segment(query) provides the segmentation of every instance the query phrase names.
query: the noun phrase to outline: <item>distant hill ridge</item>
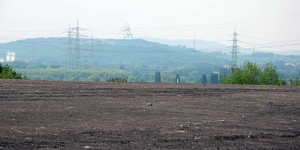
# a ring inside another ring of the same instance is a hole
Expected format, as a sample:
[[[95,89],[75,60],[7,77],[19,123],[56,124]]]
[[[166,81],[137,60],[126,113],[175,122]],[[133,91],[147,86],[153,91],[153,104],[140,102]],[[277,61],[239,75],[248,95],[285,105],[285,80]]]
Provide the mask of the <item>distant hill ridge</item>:
[[[231,64],[231,55],[227,49],[220,49],[217,51],[213,49],[209,51],[202,51],[199,49],[190,48],[183,45],[168,45],[166,41],[154,39],[150,39],[146,40],[142,39],[134,39],[130,40],[118,39],[93,39],[93,41],[87,37],[80,40],[80,59],[82,67],[95,66],[92,68],[117,68],[121,65],[125,65],[126,67],[147,66],[155,66],[156,68],[188,66],[209,67],[213,69],[223,67]],[[69,47],[74,47],[75,43],[74,38],[69,46],[68,38],[64,37],[51,37],[49,38],[40,38],[26,39],[0,44],[0,60],[6,57],[8,51],[13,51],[16,55],[16,61],[29,62],[33,62],[37,64],[52,65],[57,65],[63,67],[67,66],[69,56],[68,55]],[[259,64],[263,64],[271,61],[277,64],[277,61],[281,67],[284,63],[296,63],[298,56],[285,56],[268,53],[255,52],[255,53],[246,54],[240,53],[238,55],[238,61],[241,66],[246,61],[251,61]],[[196,45],[201,46],[201,43]],[[166,44],[160,44],[164,42]],[[225,45],[219,45],[220,47]]]
[[[209,57],[206,57],[207,53],[200,52],[190,48],[176,46],[172,46],[165,44],[161,44],[156,42],[152,42],[141,39],[126,40],[122,39],[93,39],[93,45],[91,39],[84,38],[80,40],[80,50],[81,61],[83,65],[88,64],[92,57],[97,64],[106,66],[120,64],[152,64],[154,63],[158,65],[160,63],[167,66],[185,63],[196,63],[209,61]],[[67,38],[57,37],[50,38],[44,38],[26,39],[0,44],[0,57],[5,57],[7,51],[14,51],[16,54],[16,60],[28,62],[35,60],[35,62],[44,63],[52,63],[58,65],[64,66],[68,57],[68,49],[69,47]],[[74,47],[74,39],[73,43],[69,46]]]

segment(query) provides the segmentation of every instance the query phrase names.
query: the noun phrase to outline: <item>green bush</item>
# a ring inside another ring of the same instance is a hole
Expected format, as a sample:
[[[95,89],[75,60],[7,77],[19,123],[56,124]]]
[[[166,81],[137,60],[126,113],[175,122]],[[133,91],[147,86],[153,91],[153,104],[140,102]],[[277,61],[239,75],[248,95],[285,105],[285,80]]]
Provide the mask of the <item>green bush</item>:
[[[299,79],[295,79],[297,80],[291,81],[291,85],[296,86],[300,86],[300,80]]]
[[[222,75],[222,80],[224,84],[243,84],[262,85],[284,85],[283,79],[282,81],[276,69],[276,67],[271,64],[266,64],[266,65],[262,71],[255,63],[253,63],[249,62],[244,64],[243,68],[232,68],[231,73],[231,74],[223,76]]]
[[[216,73],[212,73],[210,76],[210,84],[219,84],[219,74]]]
[[[128,81],[128,77],[115,77],[113,78],[108,79],[105,81],[110,82],[127,82]]]
[[[283,82],[280,78],[278,73],[276,69],[276,67],[275,67],[271,64],[267,64],[265,67],[263,72],[261,73],[260,78],[260,84],[265,85],[281,85]]]
[[[203,84],[207,84],[208,82],[206,74],[203,74],[201,80],[202,85]]]
[[[18,73],[14,71],[11,67],[7,65],[3,66],[0,64],[0,79],[29,79],[26,77],[22,77],[21,74]]]

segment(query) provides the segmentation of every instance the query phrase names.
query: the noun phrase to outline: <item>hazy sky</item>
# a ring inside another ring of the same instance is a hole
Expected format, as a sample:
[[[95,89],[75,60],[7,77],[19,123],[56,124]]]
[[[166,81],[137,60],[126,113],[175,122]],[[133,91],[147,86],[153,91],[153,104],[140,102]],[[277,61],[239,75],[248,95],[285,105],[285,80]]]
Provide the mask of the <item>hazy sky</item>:
[[[92,34],[97,38],[122,38],[121,29],[127,22],[130,26],[134,37],[149,37],[165,39],[193,39],[194,36],[198,39],[221,42],[229,45],[235,25],[241,41],[240,46],[249,47],[255,46],[259,48],[260,44],[276,42],[282,42],[278,48],[283,49],[290,49],[300,50],[300,0],[0,0],[0,42],[31,37],[66,36],[65,30],[70,25],[75,27],[77,18],[81,27],[89,30],[82,33],[88,35]]]

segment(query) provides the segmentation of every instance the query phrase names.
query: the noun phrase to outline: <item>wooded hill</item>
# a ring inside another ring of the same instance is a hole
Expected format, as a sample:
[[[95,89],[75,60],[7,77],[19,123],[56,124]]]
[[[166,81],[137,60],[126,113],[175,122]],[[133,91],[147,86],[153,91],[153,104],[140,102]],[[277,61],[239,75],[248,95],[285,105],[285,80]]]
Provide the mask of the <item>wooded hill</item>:
[[[93,39],[81,39],[80,44],[80,69],[105,70],[119,69],[127,71],[129,76],[133,77],[136,76],[154,75],[156,71],[165,72],[175,77],[176,74],[179,74],[190,82],[195,82],[204,74],[210,74],[213,72],[224,72],[224,65],[231,65],[231,54],[218,51],[205,52],[200,50],[196,50],[179,45],[173,46],[148,41],[140,39],[129,40],[117,39]],[[13,51],[16,55],[16,61],[9,64],[16,69],[23,69],[22,72],[30,72],[30,69],[45,69],[54,68],[65,69],[68,65],[68,38],[52,37],[54,38],[45,38],[27,39],[6,43],[0,44],[0,58],[6,56],[7,51]],[[289,78],[293,76],[300,76],[300,69],[299,64],[300,56],[294,55],[287,56],[268,53],[257,53],[247,54],[239,53],[238,63],[241,67],[245,61],[250,61],[255,63],[261,65],[271,62],[276,66],[284,78]],[[74,43],[70,45],[75,46]]]

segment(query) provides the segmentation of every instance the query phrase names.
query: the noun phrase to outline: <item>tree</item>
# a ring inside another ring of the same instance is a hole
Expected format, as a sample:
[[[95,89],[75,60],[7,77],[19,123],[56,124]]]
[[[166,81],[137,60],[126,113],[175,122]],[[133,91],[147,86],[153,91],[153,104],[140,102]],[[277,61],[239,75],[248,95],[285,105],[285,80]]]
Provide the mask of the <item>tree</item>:
[[[6,65],[3,67],[0,63],[0,79],[22,79],[22,78],[21,74],[18,73],[13,70],[10,66]],[[27,77],[24,77],[24,79],[27,79]]]
[[[156,72],[155,77],[155,82],[157,83],[161,83],[161,77],[160,72]]]
[[[120,65],[120,70],[125,70],[125,65],[123,64]]]
[[[261,73],[261,71],[257,64],[249,62],[245,64],[243,70],[243,77],[242,75],[243,80],[243,84],[251,84],[255,85],[260,83],[260,79],[259,77]]]
[[[280,85],[282,84],[282,80],[280,78],[278,73],[276,69],[276,67],[275,67],[271,64],[267,64],[265,67],[263,72],[261,73],[260,78],[260,84],[265,85]]]
[[[263,71],[255,64],[250,62],[244,64],[243,68],[239,69],[240,68],[232,68],[231,73],[228,75],[222,76],[222,80],[224,84],[243,84],[262,85],[283,85],[284,83],[280,78],[280,77],[275,67],[271,64],[266,64],[266,65]]]
[[[175,81],[175,83],[180,83],[180,75],[178,74],[176,74]]]
[[[201,80],[202,85],[203,84],[207,84],[208,82],[206,74],[203,74]]]
[[[236,68],[232,68],[231,73],[229,76],[222,77],[224,78],[223,81],[224,84],[259,84],[259,76],[261,72],[259,67],[255,64],[250,62],[246,63],[245,63],[242,69]]]
[[[215,73],[212,73],[210,77],[210,83],[213,84],[218,84],[219,82],[219,74]]]
[[[300,80],[298,78],[294,80],[291,80],[291,85],[296,86],[300,86]]]

